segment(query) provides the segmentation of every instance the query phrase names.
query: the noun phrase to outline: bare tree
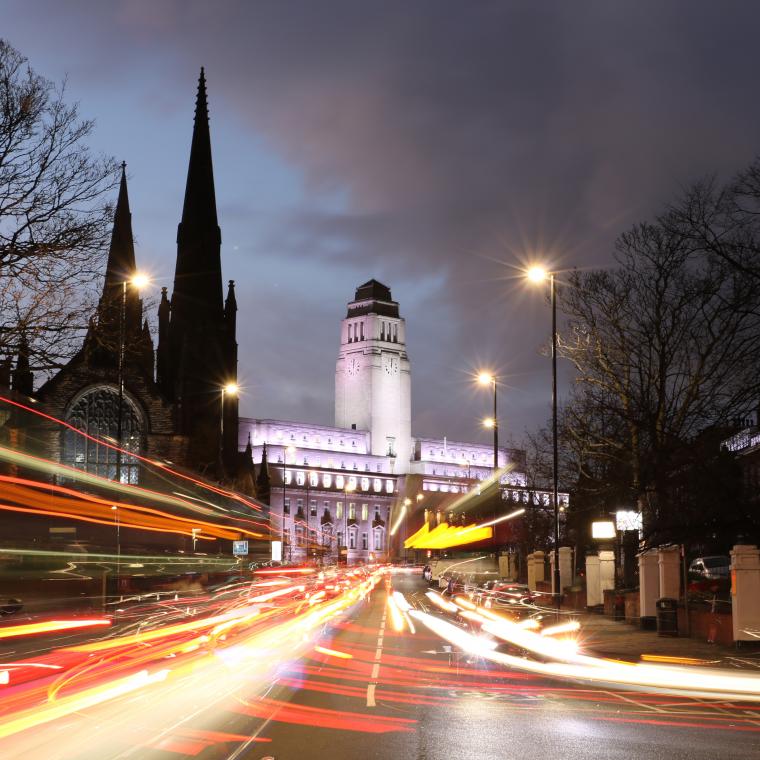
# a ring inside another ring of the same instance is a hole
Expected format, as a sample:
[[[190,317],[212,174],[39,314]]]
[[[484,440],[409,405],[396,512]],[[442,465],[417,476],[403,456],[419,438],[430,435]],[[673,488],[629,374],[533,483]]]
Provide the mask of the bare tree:
[[[574,364],[577,373],[575,394],[568,411],[567,434],[574,438],[588,475],[594,467],[597,475],[615,474],[645,514],[645,529],[651,539],[662,539],[663,526],[671,525],[673,480],[684,460],[683,451],[707,427],[723,424],[749,410],[759,393],[757,358],[760,347],[757,283],[724,257],[697,248],[676,220],[667,216],[654,224],[639,224],[619,238],[616,256],[619,266],[614,270],[573,273],[559,296],[569,325],[560,342],[560,353]]]
[[[93,130],[93,121],[79,119],[78,106],[64,103],[65,83],[57,87],[33,71],[26,59],[7,42],[0,38],[0,355],[16,352],[23,333],[28,337],[33,368],[46,370],[59,366],[72,352],[92,310],[92,288],[100,273],[104,248],[113,213],[106,199],[118,181],[118,167],[112,159],[93,155],[84,143]]]

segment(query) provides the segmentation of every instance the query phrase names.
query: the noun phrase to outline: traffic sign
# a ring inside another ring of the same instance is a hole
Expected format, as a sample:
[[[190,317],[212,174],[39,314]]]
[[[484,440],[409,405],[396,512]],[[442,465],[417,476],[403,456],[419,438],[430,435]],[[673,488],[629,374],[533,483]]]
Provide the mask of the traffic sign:
[[[248,549],[248,540],[242,541],[233,541],[233,554],[236,556],[247,556],[249,552]]]

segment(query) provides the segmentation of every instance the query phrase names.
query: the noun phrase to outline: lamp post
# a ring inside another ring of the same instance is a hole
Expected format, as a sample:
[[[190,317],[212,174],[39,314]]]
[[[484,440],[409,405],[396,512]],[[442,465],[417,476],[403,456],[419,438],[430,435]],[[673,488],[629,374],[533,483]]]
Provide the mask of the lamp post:
[[[478,374],[478,383],[483,386],[491,386],[493,390],[493,417],[484,420],[485,427],[493,429],[493,465],[494,473],[498,472],[498,429],[497,398],[497,377],[491,372],[484,371]]]
[[[116,528],[116,544],[117,552],[116,575],[116,590],[119,591],[120,583],[120,525],[118,505],[112,505],[111,509],[114,513],[115,524]]]
[[[225,397],[230,396],[234,397],[238,395],[239,391],[239,386],[234,382],[229,382],[221,387],[220,423],[219,458],[219,480],[223,480],[224,468],[224,427],[225,405]]]
[[[290,455],[293,457],[293,462],[295,465],[295,460],[296,448],[292,445],[288,445],[283,451],[282,485],[282,497],[283,501],[282,506],[281,528],[284,541],[284,532],[285,512],[284,512],[286,488],[285,476],[287,460],[287,456]],[[287,561],[292,563],[292,543],[290,533],[290,529],[288,529],[287,556]]]
[[[527,278],[532,282],[537,284],[542,283],[548,279],[550,284],[550,294],[552,329],[552,346],[551,350],[552,368],[552,429],[553,451],[553,497],[554,519],[554,558],[553,583],[555,594],[555,600],[558,616],[561,603],[561,597],[559,559],[559,516],[558,493],[558,426],[557,403],[557,339],[556,316],[556,295],[555,274],[539,266],[533,266],[526,273]]]
[[[126,315],[127,285],[131,284],[138,291],[149,284],[149,277],[136,271],[131,277],[122,281],[119,326],[119,339],[117,368],[118,376],[117,442],[116,461],[116,481],[121,483],[122,459],[123,415],[124,380],[124,366],[126,335]]]
[[[344,530],[343,539],[344,547],[346,550],[346,565],[348,565],[348,511],[349,507],[348,502],[349,494],[355,492],[356,487],[351,485],[346,477],[346,481],[344,489],[345,498],[343,515],[344,519]]]

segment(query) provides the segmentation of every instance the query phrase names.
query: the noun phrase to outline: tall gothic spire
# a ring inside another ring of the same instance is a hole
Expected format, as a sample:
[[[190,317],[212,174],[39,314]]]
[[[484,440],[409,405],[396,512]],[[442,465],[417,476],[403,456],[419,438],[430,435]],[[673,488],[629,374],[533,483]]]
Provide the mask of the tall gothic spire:
[[[172,319],[186,324],[222,315],[223,297],[220,253],[221,237],[216,207],[205,74],[202,67],[199,79],[195,108],[194,124],[182,216],[177,235],[178,251],[172,300]]]
[[[119,192],[115,212],[107,265],[104,293],[115,286],[121,287],[121,284],[135,272],[136,268],[133,236],[126,177],[126,163],[122,162],[122,169]]]

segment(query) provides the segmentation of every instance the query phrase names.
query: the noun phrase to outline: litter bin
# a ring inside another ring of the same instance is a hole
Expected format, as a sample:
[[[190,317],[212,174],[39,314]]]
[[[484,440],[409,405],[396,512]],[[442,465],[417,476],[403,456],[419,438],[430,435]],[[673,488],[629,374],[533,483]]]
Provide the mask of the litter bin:
[[[657,632],[659,636],[678,636],[678,616],[677,618],[678,602],[676,599],[668,598],[662,598],[657,600],[656,605],[657,627]]]

